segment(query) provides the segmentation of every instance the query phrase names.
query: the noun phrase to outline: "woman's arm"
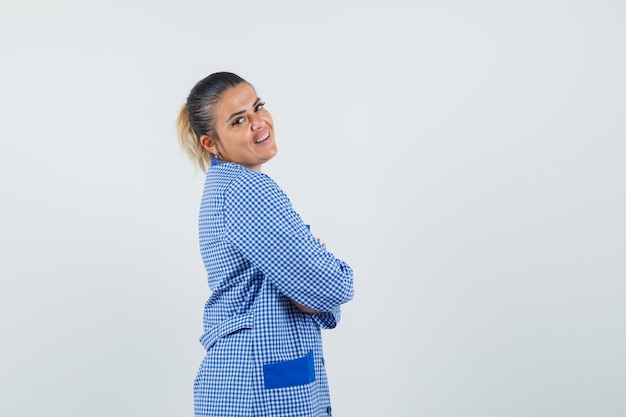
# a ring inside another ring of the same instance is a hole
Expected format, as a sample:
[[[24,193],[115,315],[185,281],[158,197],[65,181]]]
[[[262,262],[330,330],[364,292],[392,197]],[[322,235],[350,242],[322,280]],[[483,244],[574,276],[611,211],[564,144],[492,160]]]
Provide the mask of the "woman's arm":
[[[263,174],[249,171],[231,183],[224,205],[227,239],[248,259],[262,271],[281,293],[301,306],[309,313],[332,312],[341,304],[351,300],[353,293],[352,270],[346,263],[334,257],[310,232],[299,216],[293,209],[288,198],[270,178]]]
[[[293,300],[290,300],[292,304],[298,308],[301,312],[308,314],[320,314],[320,312],[313,310],[304,306]]]

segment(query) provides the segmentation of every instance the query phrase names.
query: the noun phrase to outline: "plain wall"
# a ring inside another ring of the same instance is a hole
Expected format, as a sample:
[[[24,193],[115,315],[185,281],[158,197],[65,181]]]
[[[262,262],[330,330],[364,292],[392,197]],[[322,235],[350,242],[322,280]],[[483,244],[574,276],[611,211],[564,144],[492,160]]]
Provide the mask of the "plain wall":
[[[235,2],[118,0],[3,0],[0,6],[0,205],[0,416],[192,416],[192,382],[204,352],[199,342],[203,305],[209,294],[197,244],[197,216],[203,179],[178,148],[174,121],[192,85],[213,71],[232,70],[252,82],[274,116],[280,154],[263,169],[281,185],[314,233],[355,269],[355,299],[344,307],[341,326],[323,334],[335,416],[551,416],[625,416],[626,360],[626,190],[626,3],[619,1],[398,1]]]

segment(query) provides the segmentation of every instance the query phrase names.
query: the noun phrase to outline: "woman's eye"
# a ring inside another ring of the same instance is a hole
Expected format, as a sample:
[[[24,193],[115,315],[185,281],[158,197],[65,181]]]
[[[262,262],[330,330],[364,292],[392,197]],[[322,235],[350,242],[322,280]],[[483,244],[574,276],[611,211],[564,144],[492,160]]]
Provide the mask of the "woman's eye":
[[[263,110],[265,105],[265,102],[262,102],[260,103],[256,106],[255,111],[258,111],[256,112]]]
[[[240,117],[236,119],[235,119],[232,124],[235,125],[237,125],[243,123],[244,119],[244,117]]]

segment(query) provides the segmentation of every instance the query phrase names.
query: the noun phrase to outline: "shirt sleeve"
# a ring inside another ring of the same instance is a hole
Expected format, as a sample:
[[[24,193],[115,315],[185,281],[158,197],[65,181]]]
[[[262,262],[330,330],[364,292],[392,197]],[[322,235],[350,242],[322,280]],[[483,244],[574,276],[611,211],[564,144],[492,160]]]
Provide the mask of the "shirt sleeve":
[[[234,181],[228,189],[224,204],[224,214],[227,238],[243,255],[259,268],[268,279],[287,297],[311,309],[321,312],[336,313],[339,305],[351,299],[353,295],[353,278],[351,268],[325,249],[312,235],[297,213],[293,209],[289,200],[282,190],[265,174],[249,171]]]
[[[340,320],[341,316],[341,311],[339,306],[334,308],[332,312],[325,312],[317,314],[313,314],[312,318],[321,328],[326,329],[334,329]]]

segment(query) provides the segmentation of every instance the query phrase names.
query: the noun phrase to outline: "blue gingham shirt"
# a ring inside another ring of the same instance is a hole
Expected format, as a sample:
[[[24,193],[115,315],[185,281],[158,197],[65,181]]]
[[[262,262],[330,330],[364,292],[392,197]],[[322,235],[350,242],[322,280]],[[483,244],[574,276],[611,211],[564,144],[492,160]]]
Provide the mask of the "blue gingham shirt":
[[[213,162],[207,174],[200,210],[199,229],[200,249],[212,293],[204,309],[204,333],[200,339],[207,352],[194,383],[195,416],[318,417],[331,415],[330,399],[322,352],[320,328],[334,328],[340,317],[339,305],[351,299],[353,294],[352,271],[348,265],[331,254],[312,236],[284,193],[270,177],[237,164]],[[297,309],[290,299],[321,313],[307,314]]]

